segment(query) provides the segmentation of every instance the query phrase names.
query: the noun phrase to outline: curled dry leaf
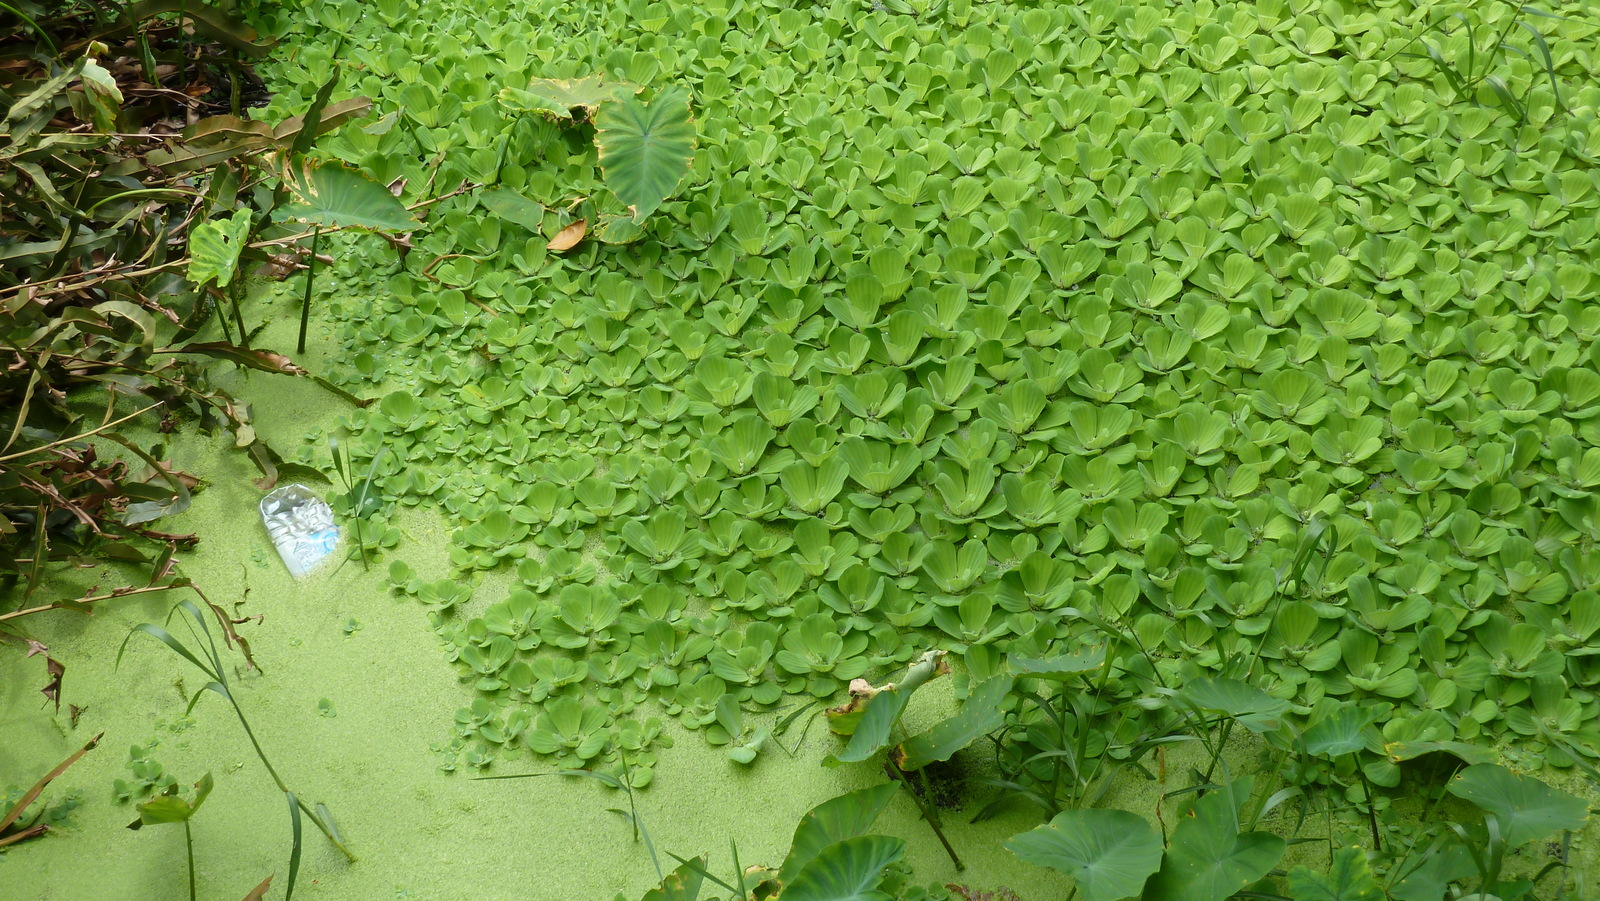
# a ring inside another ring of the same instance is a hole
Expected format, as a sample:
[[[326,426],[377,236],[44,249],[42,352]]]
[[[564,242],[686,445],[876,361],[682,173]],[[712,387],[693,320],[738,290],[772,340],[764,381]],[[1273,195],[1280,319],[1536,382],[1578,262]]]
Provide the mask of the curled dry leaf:
[[[549,241],[548,250],[555,252],[562,252],[570,249],[575,246],[585,237],[588,227],[587,219],[581,219],[576,222],[562,229]]]

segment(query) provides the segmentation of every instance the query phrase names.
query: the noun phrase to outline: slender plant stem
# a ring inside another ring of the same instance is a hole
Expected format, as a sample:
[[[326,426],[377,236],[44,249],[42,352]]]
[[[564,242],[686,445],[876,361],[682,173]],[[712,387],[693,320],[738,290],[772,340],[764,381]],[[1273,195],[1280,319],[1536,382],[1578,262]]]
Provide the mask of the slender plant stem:
[[[1382,842],[1378,823],[1376,815],[1373,788],[1368,778],[1358,762],[1356,768],[1363,784],[1369,823],[1374,845],[1374,850],[1381,853],[1382,849]]]
[[[188,863],[189,887],[190,901],[197,901],[196,878],[191,826],[189,820],[183,820]]]
[[[1212,750],[1212,756],[1205,775],[1204,781],[1210,784],[1216,767],[1226,748],[1233,726],[1236,721],[1233,717],[1228,717],[1225,721],[1219,735],[1218,743]]]
[[[334,834],[330,826],[323,821],[322,817],[289,790],[265,754],[242,711],[229,689],[228,699],[259,758],[280,790],[294,798],[298,807],[339,850],[349,861],[354,862],[356,858]]]
[[[919,797],[913,789],[905,772],[891,759],[888,763],[893,773],[916,805],[923,818],[929,825],[953,863],[957,871],[964,871],[965,867],[938,824],[936,816],[932,814],[923,798]]]
[[[297,349],[297,353],[305,354],[309,317],[309,313],[318,260],[317,256],[320,239],[320,228],[313,230],[312,236],[311,255],[308,267],[302,306]]]

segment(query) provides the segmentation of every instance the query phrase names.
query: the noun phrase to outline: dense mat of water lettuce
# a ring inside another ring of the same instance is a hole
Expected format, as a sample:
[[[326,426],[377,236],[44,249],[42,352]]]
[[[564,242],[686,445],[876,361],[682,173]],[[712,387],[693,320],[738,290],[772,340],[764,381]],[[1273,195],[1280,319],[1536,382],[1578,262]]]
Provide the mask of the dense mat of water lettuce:
[[[1560,101],[1541,62],[1502,52],[1490,64],[1523,106],[1524,120],[1488,89],[1458,97],[1433,61],[1397,56],[1427,23],[1456,8],[1395,3],[853,3],[417,4],[318,2],[272,110],[288,115],[337,67],[344,93],[372,95],[375,115],[321,146],[420,201],[471,183],[509,187],[543,208],[540,234],[487,210],[476,187],[438,202],[404,260],[377,238],[348,244],[335,284],[347,377],[390,392],[347,422],[389,499],[439,506],[456,522],[451,579],[417,580],[396,550],[395,584],[438,608],[437,630],[481,698],[455,716],[456,749],[478,764],[521,746],[569,760],[650,763],[659,715],[738,744],[715,720],[725,693],[752,707],[835,696],[849,678],[886,672],[927,645],[950,647],[981,673],[1007,648],[1065,652],[1094,636],[1075,609],[1118,622],[1153,650],[1168,679],[1218,668],[1260,645],[1266,688],[1306,712],[1324,697],[1389,702],[1386,739],[1510,742],[1557,765],[1593,750],[1600,609],[1595,486],[1600,483],[1594,253],[1600,203],[1592,22],[1542,20]],[[510,111],[496,100],[500,88],[595,73],[690,91],[700,134],[693,175],[632,244],[546,252],[570,205],[600,190],[593,149],[583,132]],[[1330,522],[1333,548],[1298,586],[1276,584],[1303,528],[1316,516]],[[1468,3],[1459,8],[1497,34],[1511,7]],[[1447,60],[1466,65],[1465,33],[1437,39]]]

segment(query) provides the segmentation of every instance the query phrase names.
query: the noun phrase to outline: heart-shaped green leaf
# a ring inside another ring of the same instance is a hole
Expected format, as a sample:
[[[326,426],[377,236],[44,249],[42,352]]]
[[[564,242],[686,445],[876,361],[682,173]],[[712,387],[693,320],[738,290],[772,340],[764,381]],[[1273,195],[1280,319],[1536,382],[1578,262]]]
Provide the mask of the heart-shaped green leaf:
[[[605,184],[627,208],[636,223],[656,210],[674,191],[690,170],[694,155],[695,131],[687,94],[680,90],[667,90],[658,94],[647,104],[631,96],[603,104],[597,115],[595,140]]]
[[[1138,895],[1147,880],[1160,866],[1163,850],[1160,838],[1144,819],[1127,811],[1096,809],[1066,810],[1053,818],[1050,823],[1012,837],[1005,846],[1023,860],[1033,864],[1058,870],[1068,875],[1085,901],[1116,901]]]

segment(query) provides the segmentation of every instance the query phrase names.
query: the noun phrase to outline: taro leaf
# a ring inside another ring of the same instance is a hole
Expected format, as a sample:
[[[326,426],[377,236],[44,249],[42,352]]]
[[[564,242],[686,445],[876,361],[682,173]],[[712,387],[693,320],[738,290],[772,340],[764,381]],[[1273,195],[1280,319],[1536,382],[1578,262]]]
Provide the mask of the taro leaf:
[[[629,210],[634,222],[639,222],[656,210],[674,191],[690,170],[693,161],[695,132],[687,94],[679,89],[660,92],[648,105],[631,96],[603,105],[597,114],[595,141],[605,184]]]
[[[1587,804],[1581,799],[1530,777],[1515,773],[1498,764],[1482,763],[1470,766],[1451,780],[1449,790],[1452,794],[1469,801],[1497,818],[1508,847],[1514,848],[1565,831],[1578,831],[1587,821]]]
[[[828,846],[865,834],[882,811],[896,794],[895,783],[883,783],[878,785],[850,792],[823,802],[803,816],[795,831],[789,852],[779,870],[779,881],[786,885],[809,863]]]
[[[164,794],[153,797],[137,805],[140,816],[139,825],[150,825],[183,822],[189,819],[196,813],[212,790],[214,783],[211,773],[207,772],[195,785],[195,795],[192,801],[176,794]]]
[[[1304,735],[1306,751],[1315,756],[1333,758],[1367,748],[1376,749],[1367,736],[1368,727],[1384,716],[1386,708],[1383,704],[1361,706],[1351,703],[1342,703],[1332,713],[1310,725]]]
[[[240,256],[247,242],[253,219],[252,210],[245,208],[236,211],[230,219],[205,221],[195,226],[190,235],[189,244],[191,259],[187,274],[189,282],[198,287],[213,279],[219,287],[228,287],[235,273]]]
[[[1222,901],[1266,875],[1285,853],[1286,843],[1282,838],[1263,832],[1239,833],[1238,803],[1249,794],[1249,780],[1245,779],[1208,794],[1196,802],[1191,811],[1174,829],[1169,847],[1160,869],[1145,888],[1144,901]]]
[[[1200,709],[1225,713],[1252,731],[1262,733],[1276,729],[1280,723],[1279,717],[1289,708],[1289,702],[1272,697],[1258,688],[1237,680],[1206,677],[1191,682],[1178,692],[1179,699]]]
[[[284,208],[287,215],[302,222],[324,227],[403,232],[417,228],[418,222],[404,204],[384,186],[357,170],[336,162],[305,162],[287,167],[285,181],[295,201]]]
[[[904,840],[880,835],[863,835],[837,842],[821,850],[781,891],[782,901],[890,901],[891,896],[875,890],[883,878],[885,868],[902,858],[905,848]]]
[[[936,724],[928,730],[905,741],[895,752],[896,764],[905,770],[916,770],[935,762],[945,761],[975,741],[999,729],[1005,723],[1003,704],[1015,682],[1010,675],[997,675],[989,678],[977,685],[955,715]]]
[[[1294,901],[1384,901],[1384,896],[1372,874],[1365,854],[1359,847],[1340,848],[1334,855],[1327,875],[1317,873],[1304,866],[1296,866],[1288,875],[1289,890]]]
[[[645,894],[640,901],[695,901],[699,896],[705,870],[705,858],[701,857],[686,861],[663,879],[662,883]]]
[[[889,685],[880,690],[868,686],[864,689],[857,687],[865,684],[864,679],[852,684],[851,703],[827,710],[830,717],[850,721],[859,711],[859,716],[850,727],[850,739],[844,751],[835,756],[831,755],[823,761],[828,766],[865,760],[887,745],[891,732],[903,713],[912,693],[927,681],[950,671],[943,651],[932,651],[924,654],[909,668],[905,677],[896,685]]]
[[[570,249],[582,241],[588,229],[588,223],[586,219],[582,219],[560,230],[549,242],[547,246],[548,250],[555,252],[562,252]]]
[[[1061,812],[1050,823],[1012,837],[1004,845],[1025,862],[1057,870],[1068,875],[1085,901],[1115,901],[1137,895],[1147,880],[1160,866],[1163,850],[1160,838],[1143,818],[1126,810],[1080,809]]]
[[[480,197],[480,202],[491,211],[510,222],[523,227],[536,234],[542,230],[545,210],[544,206],[527,198],[518,192],[506,187],[497,187],[485,191]]]
[[[1104,663],[1106,650],[1103,644],[1076,653],[1047,658],[1024,658],[1013,655],[1008,656],[1008,668],[1015,676],[1059,680],[1063,680],[1099,669]]]
[[[501,102],[510,108],[526,112],[535,112],[554,118],[571,120],[573,110],[581,111],[585,117],[592,117],[600,105],[610,100],[628,97],[642,90],[641,86],[625,82],[606,82],[600,74],[581,79],[555,79],[533,78],[526,89],[505,88],[498,95]]]

